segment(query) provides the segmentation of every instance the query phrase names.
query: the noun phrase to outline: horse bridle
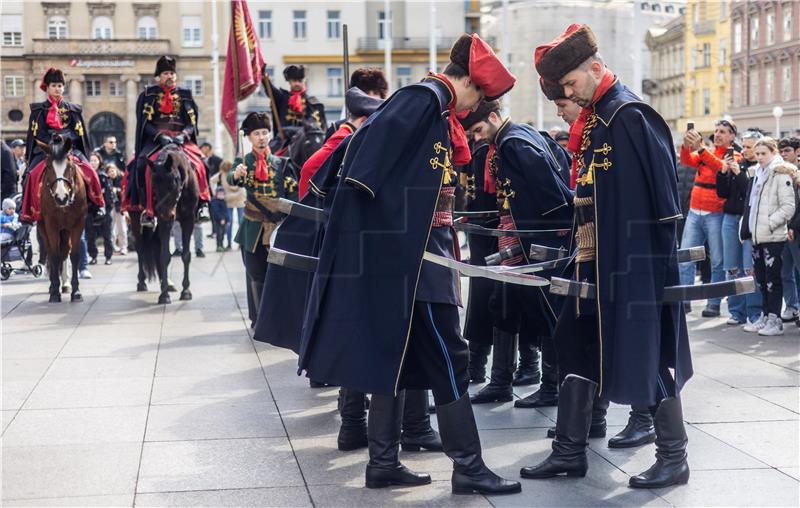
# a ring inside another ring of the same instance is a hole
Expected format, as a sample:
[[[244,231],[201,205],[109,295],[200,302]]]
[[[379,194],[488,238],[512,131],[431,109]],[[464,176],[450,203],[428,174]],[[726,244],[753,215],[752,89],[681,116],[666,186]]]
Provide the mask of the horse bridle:
[[[161,151],[155,163],[163,167],[167,157],[169,156],[169,152],[175,150],[170,148],[174,146],[178,151],[177,145],[166,145]],[[179,182],[178,191],[175,208],[177,208],[177,204],[180,200],[184,188],[188,180],[188,174],[185,176],[180,178]],[[165,195],[159,199],[154,207],[156,209],[160,209],[164,201],[168,196]],[[190,170],[193,168],[187,168]]]
[[[61,207],[65,207],[70,205],[74,203],[75,197],[75,189],[74,180],[73,176],[68,179],[64,177],[57,177],[48,185],[48,190],[50,194],[57,206]],[[63,181],[67,187],[68,191],[68,197],[66,205],[58,205],[58,198],[56,197],[55,188],[59,181]]]

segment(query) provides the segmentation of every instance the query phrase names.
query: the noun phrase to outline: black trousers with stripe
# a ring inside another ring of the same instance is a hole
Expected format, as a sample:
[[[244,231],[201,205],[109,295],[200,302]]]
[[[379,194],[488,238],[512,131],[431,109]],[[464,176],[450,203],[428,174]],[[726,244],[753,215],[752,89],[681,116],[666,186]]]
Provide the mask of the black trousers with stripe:
[[[402,370],[400,387],[414,389],[432,389],[436,405],[444,405],[459,399],[467,390],[469,379],[467,370],[469,354],[468,345],[461,335],[458,307],[452,304],[434,303],[415,301],[413,311],[410,335]]]

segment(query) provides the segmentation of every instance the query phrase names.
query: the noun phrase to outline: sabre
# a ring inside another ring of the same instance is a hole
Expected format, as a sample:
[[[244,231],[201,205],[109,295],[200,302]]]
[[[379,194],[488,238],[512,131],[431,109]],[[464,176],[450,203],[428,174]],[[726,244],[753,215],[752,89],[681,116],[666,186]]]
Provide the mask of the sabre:
[[[720,282],[697,285],[686,285],[668,286],[664,288],[663,301],[671,303],[716,298],[753,293],[755,289],[755,283],[753,277],[745,277],[743,278]],[[552,277],[550,281],[551,285],[550,292],[557,295],[575,297],[586,299],[596,299],[596,288],[595,284],[570,280],[556,277]]]

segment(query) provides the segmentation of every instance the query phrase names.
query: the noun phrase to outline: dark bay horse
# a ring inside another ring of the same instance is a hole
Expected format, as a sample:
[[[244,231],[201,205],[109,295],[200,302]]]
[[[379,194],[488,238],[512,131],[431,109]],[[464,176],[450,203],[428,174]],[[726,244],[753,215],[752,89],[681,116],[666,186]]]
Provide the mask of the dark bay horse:
[[[136,241],[139,270],[137,291],[147,290],[145,279],[152,280],[158,275],[161,291],[158,301],[159,305],[172,302],[169,293],[168,269],[171,258],[169,244],[173,224],[177,220],[181,227],[183,245],[188,247],[194,226],[199,197],[199,189],[195,171],[186,155],[175,145],[166,145],[155,161],[148,161],[152,176],[154,208],[158,224],[155,229],[141,227],[138,214],[131,214],[131,225]],[[190,290],[189,269],[191,258],[191,249],[184,247],[182,257],[184,272],[180,300],[192,300],[192,294]]]
[[[80,239],[84,228],[88,207],[86,189],[78,168],[70,156],[72,142],[69,137],[54,134],[49,145],[39,142],[42,149],[48,154],[40,188],[41,218],[38,224],[47,254],[47,261],[50,280],[49,302],[61,302],[61,271],[64,266],[64,261],[69,257],[72,266],[71,289],[71,302],[83,301],[79,288],[78,276],[80,255]]]

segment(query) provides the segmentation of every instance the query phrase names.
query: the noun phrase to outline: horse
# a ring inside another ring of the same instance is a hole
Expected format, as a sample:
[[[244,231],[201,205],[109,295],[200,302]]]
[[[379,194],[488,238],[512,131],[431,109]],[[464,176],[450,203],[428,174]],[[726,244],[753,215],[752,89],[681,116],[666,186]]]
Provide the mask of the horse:
[[[184,246],[189,246],[195,222],[196,212],[199,200],[199,188],[195,171],[188,158],[177,145],[169,144],[162,149],[155,161],[147,160],[152,176],[154,209],[158,224],[155,229],[141,227],[139,214],[131,214],[131,225],[136,241],[136,248],[139,267],[137,291],[147,291],[146,280],[153,280],[158,275],[161,290],[157,304],[167,304],[172,302],[168,291],[174,290],[169,283],[168,270],[170,259],[169,242],[173,225],[176,220],[179,222]],[[189,269],[191,258],[191,249],[184,248],[181,256],[184,270],[180,300],[184,301],[193,299],[190,289]]]
[[[305,122],[302,128],[293,134],[289,142],[285,155],[288,155],[291,164],[289,165],[293,173],[293,177],[299,181],[300,170],[307,160],[322,147],[325,141],[325,133],[317,122]]]
[[[83,302],[79,287],[80,239],[84,229],[88,206],[87,195],[83,179],[76,164],[71,159],[72,142],[69,137],[54,133],[49,145],[38,141],[39,145],[47,154],[40,192],[41,214],[39,226],[47,255],[48,274],[50,278],[49,303],[61,302],[61,274],[68,256],[72,266],[71,289],[71,302]]]

